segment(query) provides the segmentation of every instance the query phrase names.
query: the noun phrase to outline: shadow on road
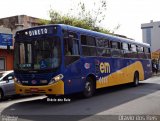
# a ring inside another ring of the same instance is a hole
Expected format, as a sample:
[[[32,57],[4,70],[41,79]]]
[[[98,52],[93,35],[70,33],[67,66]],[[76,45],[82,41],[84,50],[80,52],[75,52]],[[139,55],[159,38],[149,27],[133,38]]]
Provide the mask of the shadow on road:
[[[132,88],[131,89],[129,85],[124,85],[107,88],[98,90],[95,96],[91,98],[86,99],[82,99],[82,97],[78,94],[67,96],[62,97],[58,97],[51,99],[45,98],[36,100],[26,101],[18,103],[16,103],[8,107],[2,111],[1,115],[11,115],[18,116],[19,120],[18,121],[21,119],[25,120],[40,121],[50,121],[48,120],[57,121],[62,121],[67,120],[72,121],[77,120],[81,120],[85,118],[96,114],[110,109],[115,107],[126,103],[130,101],[135,100],[144,96],[148,95],[157,91],[160,90],[160,86],[159,84],[147,83],[141,83],[140,86]],[[72,101],[53,101],[55,100],[62,99],[64,100],[64,98],[67,99],[65,100],[69,99]]]

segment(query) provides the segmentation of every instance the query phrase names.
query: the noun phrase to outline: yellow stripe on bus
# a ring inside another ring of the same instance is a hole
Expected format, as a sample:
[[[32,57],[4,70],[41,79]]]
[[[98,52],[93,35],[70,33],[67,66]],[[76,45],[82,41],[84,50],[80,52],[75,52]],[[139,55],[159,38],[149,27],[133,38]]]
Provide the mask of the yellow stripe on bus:
[[[140,80],[144,80],[144,72],[142,64],[140,61],[138,61],[134,63],[113,73],[112,73],[105,77],[100,77],[98,81],[97,79],[96,86],[97,89],[100,88],[111,86],[116,85],[122,84],[126,83],[133,82],[134,75],[135,71],[138,71],[139,73],[139,78]]]

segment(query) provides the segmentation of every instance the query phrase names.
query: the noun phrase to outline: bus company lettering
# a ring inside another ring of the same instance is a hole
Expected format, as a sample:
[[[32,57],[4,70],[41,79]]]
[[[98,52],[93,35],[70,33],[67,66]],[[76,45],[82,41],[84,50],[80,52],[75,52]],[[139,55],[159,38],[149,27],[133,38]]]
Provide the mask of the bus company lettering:
[[[100,72],[103,73],[110,73],[110,64],[106,62],[101,62],[100,65]]]
[[[27,32],[24,33],[27,35],[32,36],[43,35],[48,33],[48,32],[47,28],[40,28],[42,29],[31,30]]]

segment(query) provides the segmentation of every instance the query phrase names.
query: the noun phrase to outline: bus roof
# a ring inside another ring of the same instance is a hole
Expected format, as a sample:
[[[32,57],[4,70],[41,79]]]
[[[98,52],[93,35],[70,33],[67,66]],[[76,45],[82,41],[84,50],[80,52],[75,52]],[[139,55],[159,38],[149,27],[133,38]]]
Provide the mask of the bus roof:
[[[16,33],[17,33],[21,31],[29,30],[37,28],[37,29],[43,27],[59,26],[60,27],[63,29],[71,31],[75,31],[75,32],[91,36],[101,38],[101,37],[104,38],[115,41],[124,42],[130,43],[133,44],[140,45],[144,47],[150,47],[150,45],[146,43],[136,42],[135,40],[127,39],[129,38],[124,38],[108,34],[106,34],[94,31],[81,28],[68,25],[62,24],[47,24],[49,25],[44,25],[30,28],[17,31]]]

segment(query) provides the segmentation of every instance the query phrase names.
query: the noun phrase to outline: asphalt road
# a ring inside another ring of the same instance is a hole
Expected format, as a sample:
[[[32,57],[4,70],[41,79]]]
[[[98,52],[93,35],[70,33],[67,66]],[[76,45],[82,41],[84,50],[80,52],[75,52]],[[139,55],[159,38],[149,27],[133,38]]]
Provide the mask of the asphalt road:
[[[1,115],[0,120],[5,121],[9,118],[9,121],[67,121],[73,121],[77,120],[84,121],[115,121],[119,120],[119,121],[123,120],[150,121],[160,121],[160,76],[154,76],[154,77],[144,81],[137,87],[131,87],[128,85],[119,86],[98,90],[94,97],[88,99],[84,99],[78,94],[70,96],[61,97],[53,98],[48,98],[45,96],[38,96],[22,98],[7,100],[0,103],[0,111]]]

